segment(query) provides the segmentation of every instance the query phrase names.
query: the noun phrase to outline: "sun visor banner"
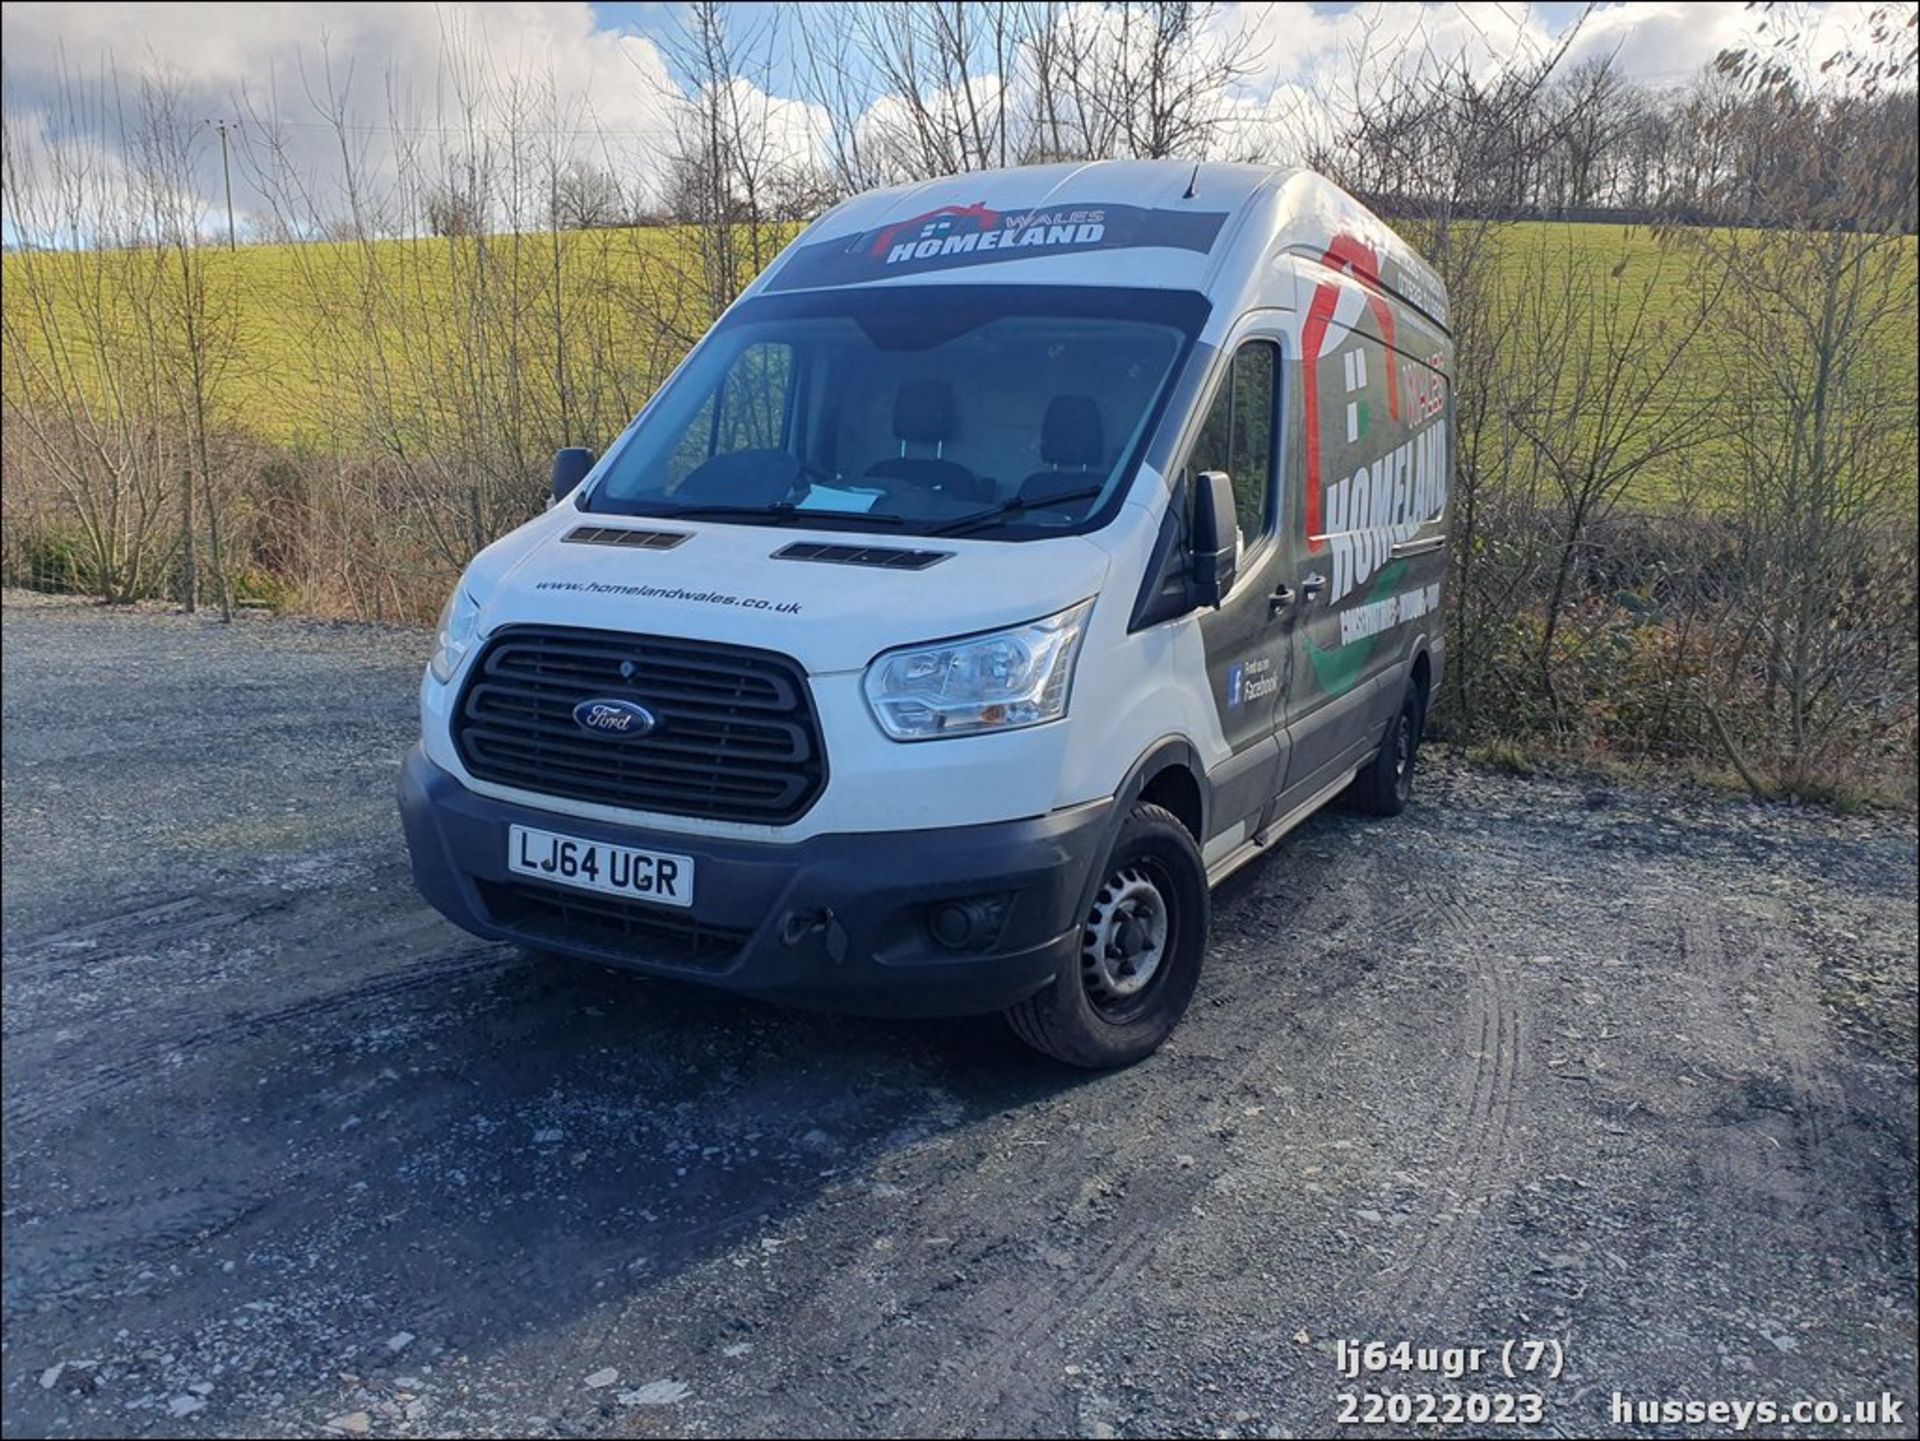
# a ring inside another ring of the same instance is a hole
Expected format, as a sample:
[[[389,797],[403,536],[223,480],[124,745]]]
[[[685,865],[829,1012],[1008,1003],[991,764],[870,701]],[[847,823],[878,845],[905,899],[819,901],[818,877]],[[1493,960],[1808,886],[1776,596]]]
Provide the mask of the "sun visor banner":
[[[1166,247],[1204,253],[1210,250],[1228,214],[1105,204],[1081,204],[998,211],[977,203],[969,206],[948,206],[867,232],[818,242],[799,248],[767,283],[773,291],[864,283],[893,276],[1051,255]]]

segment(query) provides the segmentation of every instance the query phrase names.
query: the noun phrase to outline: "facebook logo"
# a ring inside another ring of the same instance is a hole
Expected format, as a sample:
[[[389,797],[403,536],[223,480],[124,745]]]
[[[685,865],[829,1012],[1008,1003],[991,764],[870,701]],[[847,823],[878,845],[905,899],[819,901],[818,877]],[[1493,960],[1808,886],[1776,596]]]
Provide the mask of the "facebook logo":
[[[1230,669],[1228,677],[1228,688],[1227,701],[1229,708],[1239,708],[1243,702],[1244,665],[1236,662]]]

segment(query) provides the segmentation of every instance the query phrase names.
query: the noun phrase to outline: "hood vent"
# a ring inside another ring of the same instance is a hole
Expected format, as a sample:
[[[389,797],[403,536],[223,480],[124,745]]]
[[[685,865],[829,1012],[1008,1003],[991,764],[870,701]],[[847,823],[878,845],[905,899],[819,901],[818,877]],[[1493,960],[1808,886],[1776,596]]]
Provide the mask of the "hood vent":
[[[689,532],[668,532],[633,528],[602,526],[581,526],[572,530],[563,538],[565,543],[593,544],[649,550],[669,550],[689,539]]]
[[[899,570],[923,570],[949,557],[951,552],[812,542],[795,542],[774,553],[772,558],[799,561],[850,565]]]

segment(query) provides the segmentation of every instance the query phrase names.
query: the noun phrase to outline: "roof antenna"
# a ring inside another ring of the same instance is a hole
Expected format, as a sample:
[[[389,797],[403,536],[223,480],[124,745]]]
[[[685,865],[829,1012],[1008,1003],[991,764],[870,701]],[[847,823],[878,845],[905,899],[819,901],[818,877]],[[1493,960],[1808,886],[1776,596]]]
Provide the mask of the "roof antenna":
[[[1201,163],[1196,162],[1186,190],[1181,198],[1186,199],[1195,198],[1198,172]]]

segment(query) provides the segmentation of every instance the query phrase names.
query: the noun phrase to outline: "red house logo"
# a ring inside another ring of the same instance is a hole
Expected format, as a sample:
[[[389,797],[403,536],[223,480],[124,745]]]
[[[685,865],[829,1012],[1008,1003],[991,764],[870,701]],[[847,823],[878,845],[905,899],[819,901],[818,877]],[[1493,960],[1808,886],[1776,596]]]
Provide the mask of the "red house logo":
[[[952,234],[974,233],[999,227],[1001,217],[999,213],[977,202],[965,207],[950,205],[890,225],[879,231],[869,250],[870,255],[885,260],[896,244],[914,244],[924,240],[941,240]]]

